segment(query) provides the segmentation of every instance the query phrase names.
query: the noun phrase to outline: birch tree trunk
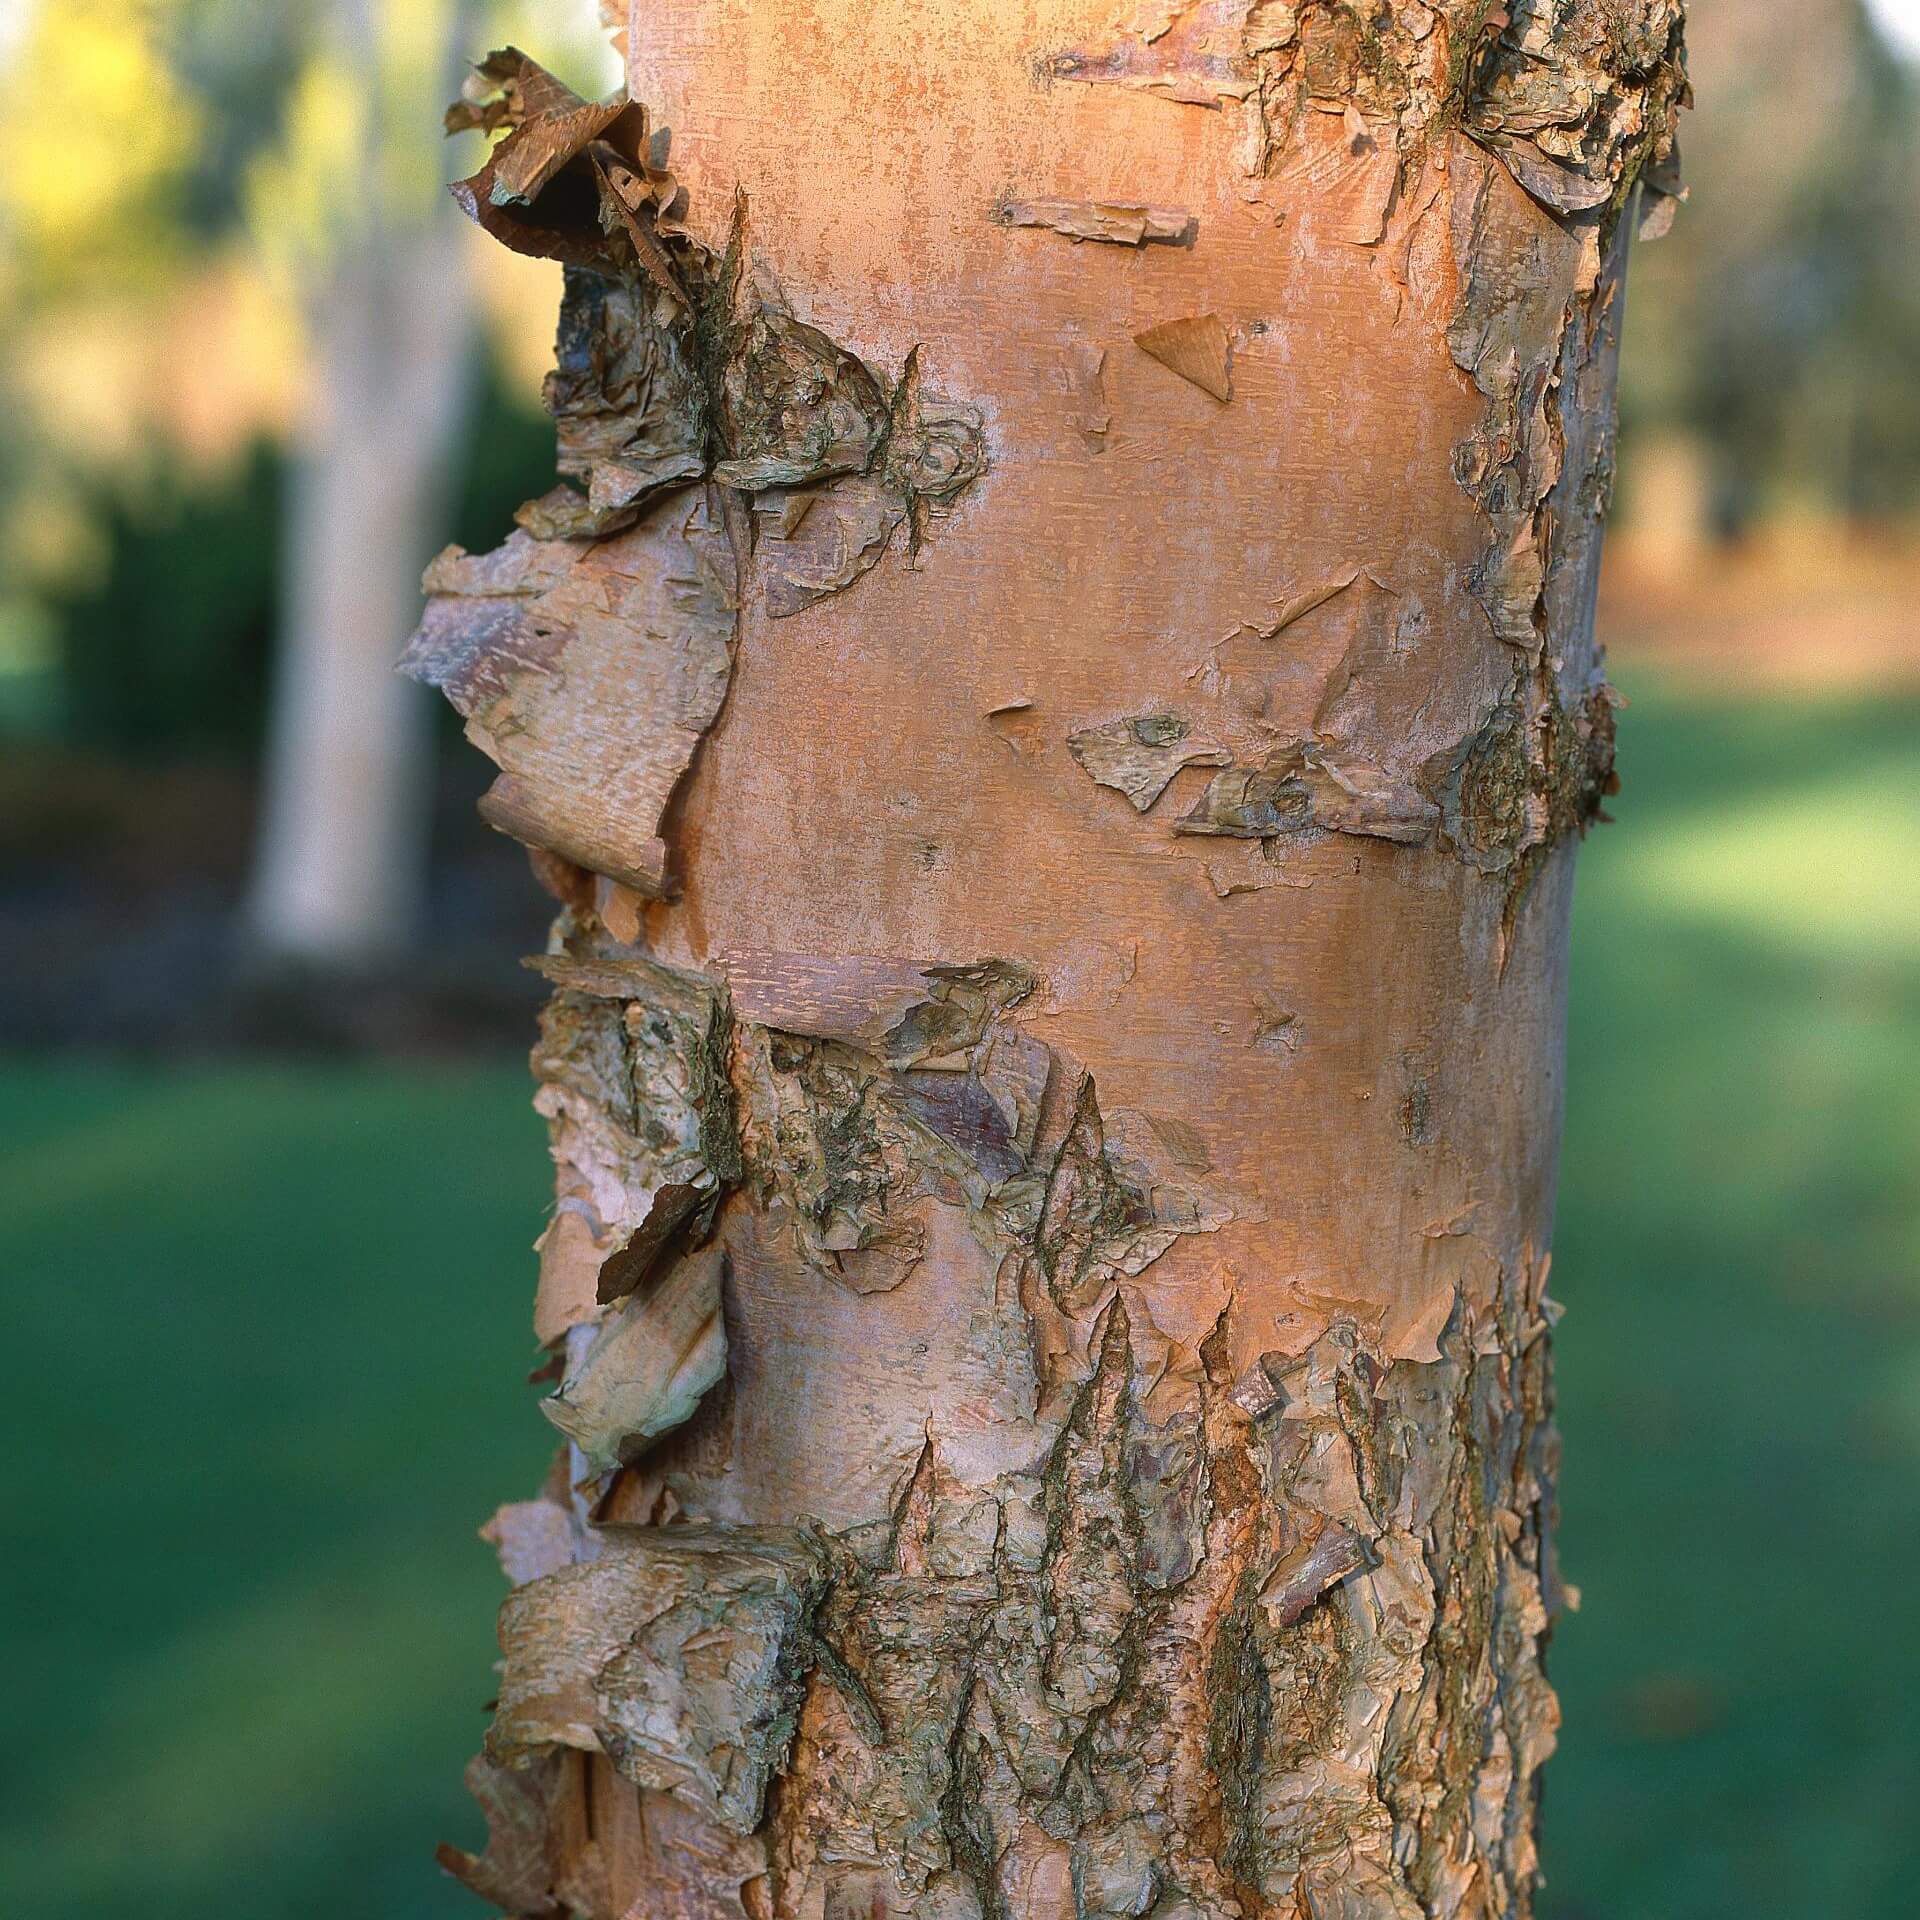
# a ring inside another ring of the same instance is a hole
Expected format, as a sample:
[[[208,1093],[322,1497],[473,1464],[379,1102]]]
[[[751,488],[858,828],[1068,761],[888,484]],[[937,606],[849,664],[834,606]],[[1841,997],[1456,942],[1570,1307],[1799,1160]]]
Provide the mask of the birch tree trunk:
[[[410,668],[445,688],[502,771],[483,810],[526,842],[564,905],[540,969],[554,985],[534,1063],[558,1176],[535,1309],[567,1448],[546,1491],[490,1525],[510,1577],[497,1712],[471,1779],[490,1816],[490,1849],[442,1859],[509,1912],[611,1920],[1507,1915],[1531,1910],[1537,1777],[1558,1720],[1541,1653],[1556,1609],[1548,1278],[1573,847],[1611,781],[1612,708],[1591,631],[1627,210],[1667,190],[1683,79],[1672,0],[1398,0],[1383,9],[1175,0],[1115,26],[1106,0],[702,0],[636,12],[628,104],[588,109],[510,53],[462,115],[510,131],[464,197],[507,243],[570,261],[552,406],[564,480],[494,555],[443,554]]]

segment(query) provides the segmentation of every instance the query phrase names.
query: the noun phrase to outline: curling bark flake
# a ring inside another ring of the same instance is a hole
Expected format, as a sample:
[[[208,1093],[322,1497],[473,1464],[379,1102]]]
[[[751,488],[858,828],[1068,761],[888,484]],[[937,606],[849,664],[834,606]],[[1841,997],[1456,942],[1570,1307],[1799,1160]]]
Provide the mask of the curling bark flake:
[[[448,1866],[513,1914],[745,1920],[1500,1916],[1532,1909],[1536,1779],[1558,1719],[1541,1654],[1556,1609],[1547,1280],[1572,853],[1611,779],[1611,707],[1591,629],[1627,220],[1674,190],[1673,123],[1686,91],[1673,0],[1390,1],[1165,0],[1117,29],[1105,4],[712,0],[636,12],[626,102],[587,106],[518,54],[494,55],[457,120],[506,130],[464,201],[506,243],[570,263],[554,378],[562,480],[493,556],[443,555],[409,667],[446,688],[502,771],[487,805],[564,903],[541,967],[555,987],[535,1061],[557,1174],[535,1315],[568,1448],[544,1491],[489,1523],[510,1578],[499,1709],[472,1779],[492,1841]]]

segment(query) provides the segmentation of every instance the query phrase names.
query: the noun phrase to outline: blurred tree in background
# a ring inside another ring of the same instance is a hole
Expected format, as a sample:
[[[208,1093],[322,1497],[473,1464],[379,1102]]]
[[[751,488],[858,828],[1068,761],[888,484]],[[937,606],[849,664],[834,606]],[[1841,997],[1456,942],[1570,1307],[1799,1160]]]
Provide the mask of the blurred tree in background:
[[[1784,516],[1884,520],[1909,517],[1920,499],[1920,117],[1916,70],[1895,55],[1857,0],[1689,0],[1689,64],[1700,104],[1682,134],[1689,203],[1673,243],[1643,248],[1634,263],[1622,383],[1624,429],[1634,440],[1624,468],[1627,516],[1699,511],[1723,534]],[[1684,458],[1698,498],[1690,505],[1657,485]],[[1667,457],[1642,458],[1656,444]]]
[[[467,58],[505,36],[539,37],[584,86],[603,91],[617,74],[588,0],[332,0],[306,8],[199,0],[24,0],[0,24],[18,104],[0,189],[0,581],[0,730],[136,760],[265,755],[265,807],[250,917],[259,944],[312,957],[354,957],[409,930],[423,866],[428,709],[389,669],[414,613],[419,567],[454,529],[498,526],[551,460],[536,395],[559,288],[552,267],[471,282],[471,244],[441,188],[473,155],[440,151],[437,117]]]
[[[393,635],[406,631],[418,599],[418,566],[445,522],[445,498],[470,405],[475,298],[461,237],[420,130],[455,82],[480,10],[473,0],[323,0],[313,8],[314,49],[290,92],[279,147],[249,169],[249,225],[260,260],[285,283],[307,340],[307,389],[290,450],[281,523],[281,614],[263,772],[264,797],[246,919],[251,943],[271,959],[351,967],[412,944],[425,905],[429,713],[391,671]]]

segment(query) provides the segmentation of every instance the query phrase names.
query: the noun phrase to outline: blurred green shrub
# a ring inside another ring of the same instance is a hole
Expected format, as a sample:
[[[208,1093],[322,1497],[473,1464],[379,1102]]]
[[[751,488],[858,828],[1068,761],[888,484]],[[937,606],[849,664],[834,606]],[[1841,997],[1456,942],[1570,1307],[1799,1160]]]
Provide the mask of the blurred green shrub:
[[[78,583],[47,596],[46,611],[59,668],[57,699],[30,718],[68,742],[135,758],[211,754],[237,757],[251,753],[260,738],[277,616],[283,461],[276,446],[260,440],[233,471],[202,477],[170,464],[135,498],[108,493],[86,504],[94,517],[98,560]],[[551,425],[489,355],[481,367],[482,390],[469,446],[457,469],[458,491],[447,536],[475,549],[497,544],[517,505],[550,483],[553,459]],[[457,719],[436,705],[442,724],[457,732]],[[406,635],[393,636],[396,658]]]

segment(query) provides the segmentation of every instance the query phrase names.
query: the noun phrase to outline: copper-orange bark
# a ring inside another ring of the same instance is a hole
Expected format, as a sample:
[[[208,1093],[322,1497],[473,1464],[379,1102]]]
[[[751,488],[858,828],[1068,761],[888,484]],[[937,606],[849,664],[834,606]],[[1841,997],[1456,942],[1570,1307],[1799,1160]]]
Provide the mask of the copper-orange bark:
[[[635,10],[626,107],[587,108],[512,54],[467,117],[510,129],[468,201],[503,240],[571,262],[554,406],[565,478],[498,555],[442,557],[412,668],[446,687],[502,769],[489,816],[530,843],[565,904],[545,967],[556,988],[535,1058],[559,1176],[537,1318],[564,1371],[550,1410],[574,1446],[547,1493],[495,1521],[510,1574],[500,1709],[474,1778],[495,1825],[489,1854],[448,1861],[511,1912],[605,1916],[1499,1915],[1530,1910],[1535,1776],[1558,1718],[1540,1663],[1556,1588],[1546,1301],[1573,850],[1610,780],[1612,716],[1591,627],[1627,216],[1666,203],[1681,72],[1673,1],[1167,1],[1120,20],[1098,0],[684,0]]]

